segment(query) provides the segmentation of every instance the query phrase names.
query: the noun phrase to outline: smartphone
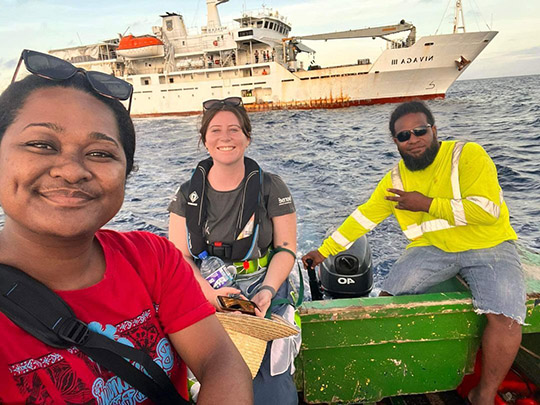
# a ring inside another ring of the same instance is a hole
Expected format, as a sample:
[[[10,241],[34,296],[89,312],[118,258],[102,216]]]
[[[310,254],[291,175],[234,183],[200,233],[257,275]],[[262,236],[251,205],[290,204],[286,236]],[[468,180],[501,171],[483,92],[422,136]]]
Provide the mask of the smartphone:
[[[252,315],[256,315],[255,309],[259,309],[257,305],[254,302],[240,298],[224,296],[218,296],[218,301],[221,307],[225,311],[238,311],[242,313]]]

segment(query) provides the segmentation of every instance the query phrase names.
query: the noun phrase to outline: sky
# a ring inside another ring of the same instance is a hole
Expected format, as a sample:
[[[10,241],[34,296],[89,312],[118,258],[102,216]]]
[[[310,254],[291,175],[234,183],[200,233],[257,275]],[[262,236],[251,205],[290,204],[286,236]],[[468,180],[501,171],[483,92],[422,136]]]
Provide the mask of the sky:
[[[160,15],[167,11],[182,14],[189,29],[196,32],[197,28],[206,24],[206,0],[166,0],[158,1],[136,0],[0,0],[0,38],[2,42],[0,57],[0,91],[8,85],[21,52],[24,48],[46,52],[51,49],[62,48],[92,43],[116,37],[120,34],[129,33],[136,35],[150,34],[152,25],[161,25]],[[260,9],[263,5],[288,17],[294,35],[305,35],[395,24],[404,19],[417,27],[417,37],[439,33],[451,33],[455,0],[264,0],[231,0],[218,7],[223,25],[229,25],[243,10],[250,11]],[[469,79],[540,74],[540,0],[462,0],[466,31],[496,30],[500,32],[474,62],[469,66],[460,79]],[[316,50],[316,63],[323,66],[353,63],[358,59],[370,57],[373,62],[386,44],[383,40],[359,39],[334,41],[310,41],[305,44]]]

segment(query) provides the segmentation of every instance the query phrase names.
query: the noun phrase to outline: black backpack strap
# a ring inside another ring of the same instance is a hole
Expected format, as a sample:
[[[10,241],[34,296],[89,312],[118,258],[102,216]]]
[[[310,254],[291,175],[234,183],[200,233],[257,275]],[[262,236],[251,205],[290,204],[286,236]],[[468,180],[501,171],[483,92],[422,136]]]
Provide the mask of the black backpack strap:
[[[253,216],[254,226],[253,232],[250,237],[235,240],[232,245],[232,251],[230,259],[234,261],[242,261],[250,259],[255,251],[259,249],[258,245],[260,221],[260,207],[263,202],[262,194],[263,172],[257,163],[252,159],[244,157],[245,171],[245,183],[243,192],[244,196],[235,231],[235,237],[238,237]]]
[[[179,395],[174,386],[167,375],[159,365],[155,363],[149,355],[142,351],[118,342],[114,341],[99,333],[91,332],[87,341],[82,345],[77,347],[83,352],[99,364],[125,381],[145,395],[157,404],[189,404],[186,400]],[[135,367],[127,359],[134,361],[144,367],[146,373]]]
[[[262,190],[263,172],[257,163],[252,159],[244,156],[245,171],[244,175],[245,183],[243,193],[242,205],[236,223],[236,228],[233,236],[237,238],[249,222],[253,219],[253,233],[249,237],[238,239],[227,245],[223,244],[212,246],[208,245],[203,229],[207,218],[206,183],[207,177],[213,164],[213,160],[209,158],[199,162],[189,182],[189,188],[187,192],[186,221],[188,240],[188,248],[191,254],[195,259],[203,251],[207,251],[212,255],[220,257],[225,260],[242,261],[250,259],[254,252],[258,247],[260,207],[263,202]]]
[[[20,270],[0,263],[0,310],[17,325],[36,338],[50,346],[64,349],[74,346],[90,357],[97,363],[116,375],[156,403],[163,404],[190,404],[177,391],[164,370],[145,352],[110,339],[105,336],[90,330],[85,323],[79,320],[65,301],[46,286]],[[140,370],[127,360],[135,361],[144,368],[146,372]]]

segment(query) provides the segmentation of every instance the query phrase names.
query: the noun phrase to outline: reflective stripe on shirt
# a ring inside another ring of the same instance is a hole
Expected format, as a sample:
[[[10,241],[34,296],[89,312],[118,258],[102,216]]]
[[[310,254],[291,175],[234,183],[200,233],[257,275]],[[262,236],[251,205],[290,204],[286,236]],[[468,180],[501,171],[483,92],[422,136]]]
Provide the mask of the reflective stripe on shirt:
[[[352,245],[352,242],[350,241],[338,231],[337,230],[332,233],[331,238],[338,244],[344,248],[347,249]]]
[[[465,142],[456,142],[452,154],[451,179],[451,183],[453,198],[451,201],[451,205],[454,216],[455,226],[463,226],[467,224],[461,193],[459,181],[459,161]],[[420,224],[411,224],[403,232],[410,241],[421,237],[423,233],[437,231],[455,227],[446,220],[442,219],[436,219],[434,220],[426,221]],[[399,165],[396,165],[391,172],[391,176],[393,188],[404,190],[403,184],[399,169]],[[477,204],[480,200],[472,201]],[[480,199],[483,197],[470,197]]]
[[[363,215],[359,209],[356,209],[350,216],[359,224],[363,227],[368,231],[376,227],[377,224],[367,218],[367,217]],[[337,244],[341,246],[345,249],[347,249],[351,246],[353,242],[348,239],[342,234],[337,230],[332,233],[331,237]]]
[[[359,209],[356,209],[351,215],[351,217],[355,219],[360,225],[369,231],[375,228],[377,224],[370,220],[365,216],[363,215]]]
[[[435,220],[425,221],[419,225],[417,224],[413,224],[407,227],[403,232],[408,239],[412,240],[416,239],[420,237],[426,232],[430,232],[447,229],[454,228],[454,226],[450,225],[447,220],[441,219],[437,219]]]
[[[393,188],[401,190],[404,190],[403,184],[401,178],[399,169],[399,165],[395,165],[391,172],[391,177]]]
[[[456,142],[453,151],[452,155],[451,178],[451,183],[453,195],[453,199],[451,200],[451,204],[452,210],[454,214],[454,221],[456,226],[460,226],[467,225],[463,203],[461,196],[460,186],[459,181],[459,161],[463,147],[466,144],[463,142]]]
[[[475,196],[467,197],[466,196],[466,200],[470,201],[477,205],[489,214],[498,219],[500,214],[500,207],[503,202],[503,195],[501,189],[500,196],[499,206],[490,200],[484,197]]]

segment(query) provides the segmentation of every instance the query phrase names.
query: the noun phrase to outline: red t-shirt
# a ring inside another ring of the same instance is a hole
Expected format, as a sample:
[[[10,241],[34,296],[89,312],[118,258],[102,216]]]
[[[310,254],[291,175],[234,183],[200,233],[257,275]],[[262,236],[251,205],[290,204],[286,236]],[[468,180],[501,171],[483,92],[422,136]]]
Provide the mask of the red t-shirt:
[[[186,367],[168,340],[166,335],[183,329],[214,313],[214,308],[205,298],[189,266],[175,247],[165,239],[146,232],[120,233],[108,230],[101,230],[96,235],[104,251],[106,266],[104,278],[95,285],[81,290],[57,292],[70,306],[79,319],[89,324],[90,328],[136,348],[145,350],[168,374],[180,394],[187,399],[187,382]],[[4,314],[0,312],[0,403],[65,404],[84,404],[137,403],[150,402],[146,397],[93,361],[74,347],[64,350],[47,346],[12,323]]]

